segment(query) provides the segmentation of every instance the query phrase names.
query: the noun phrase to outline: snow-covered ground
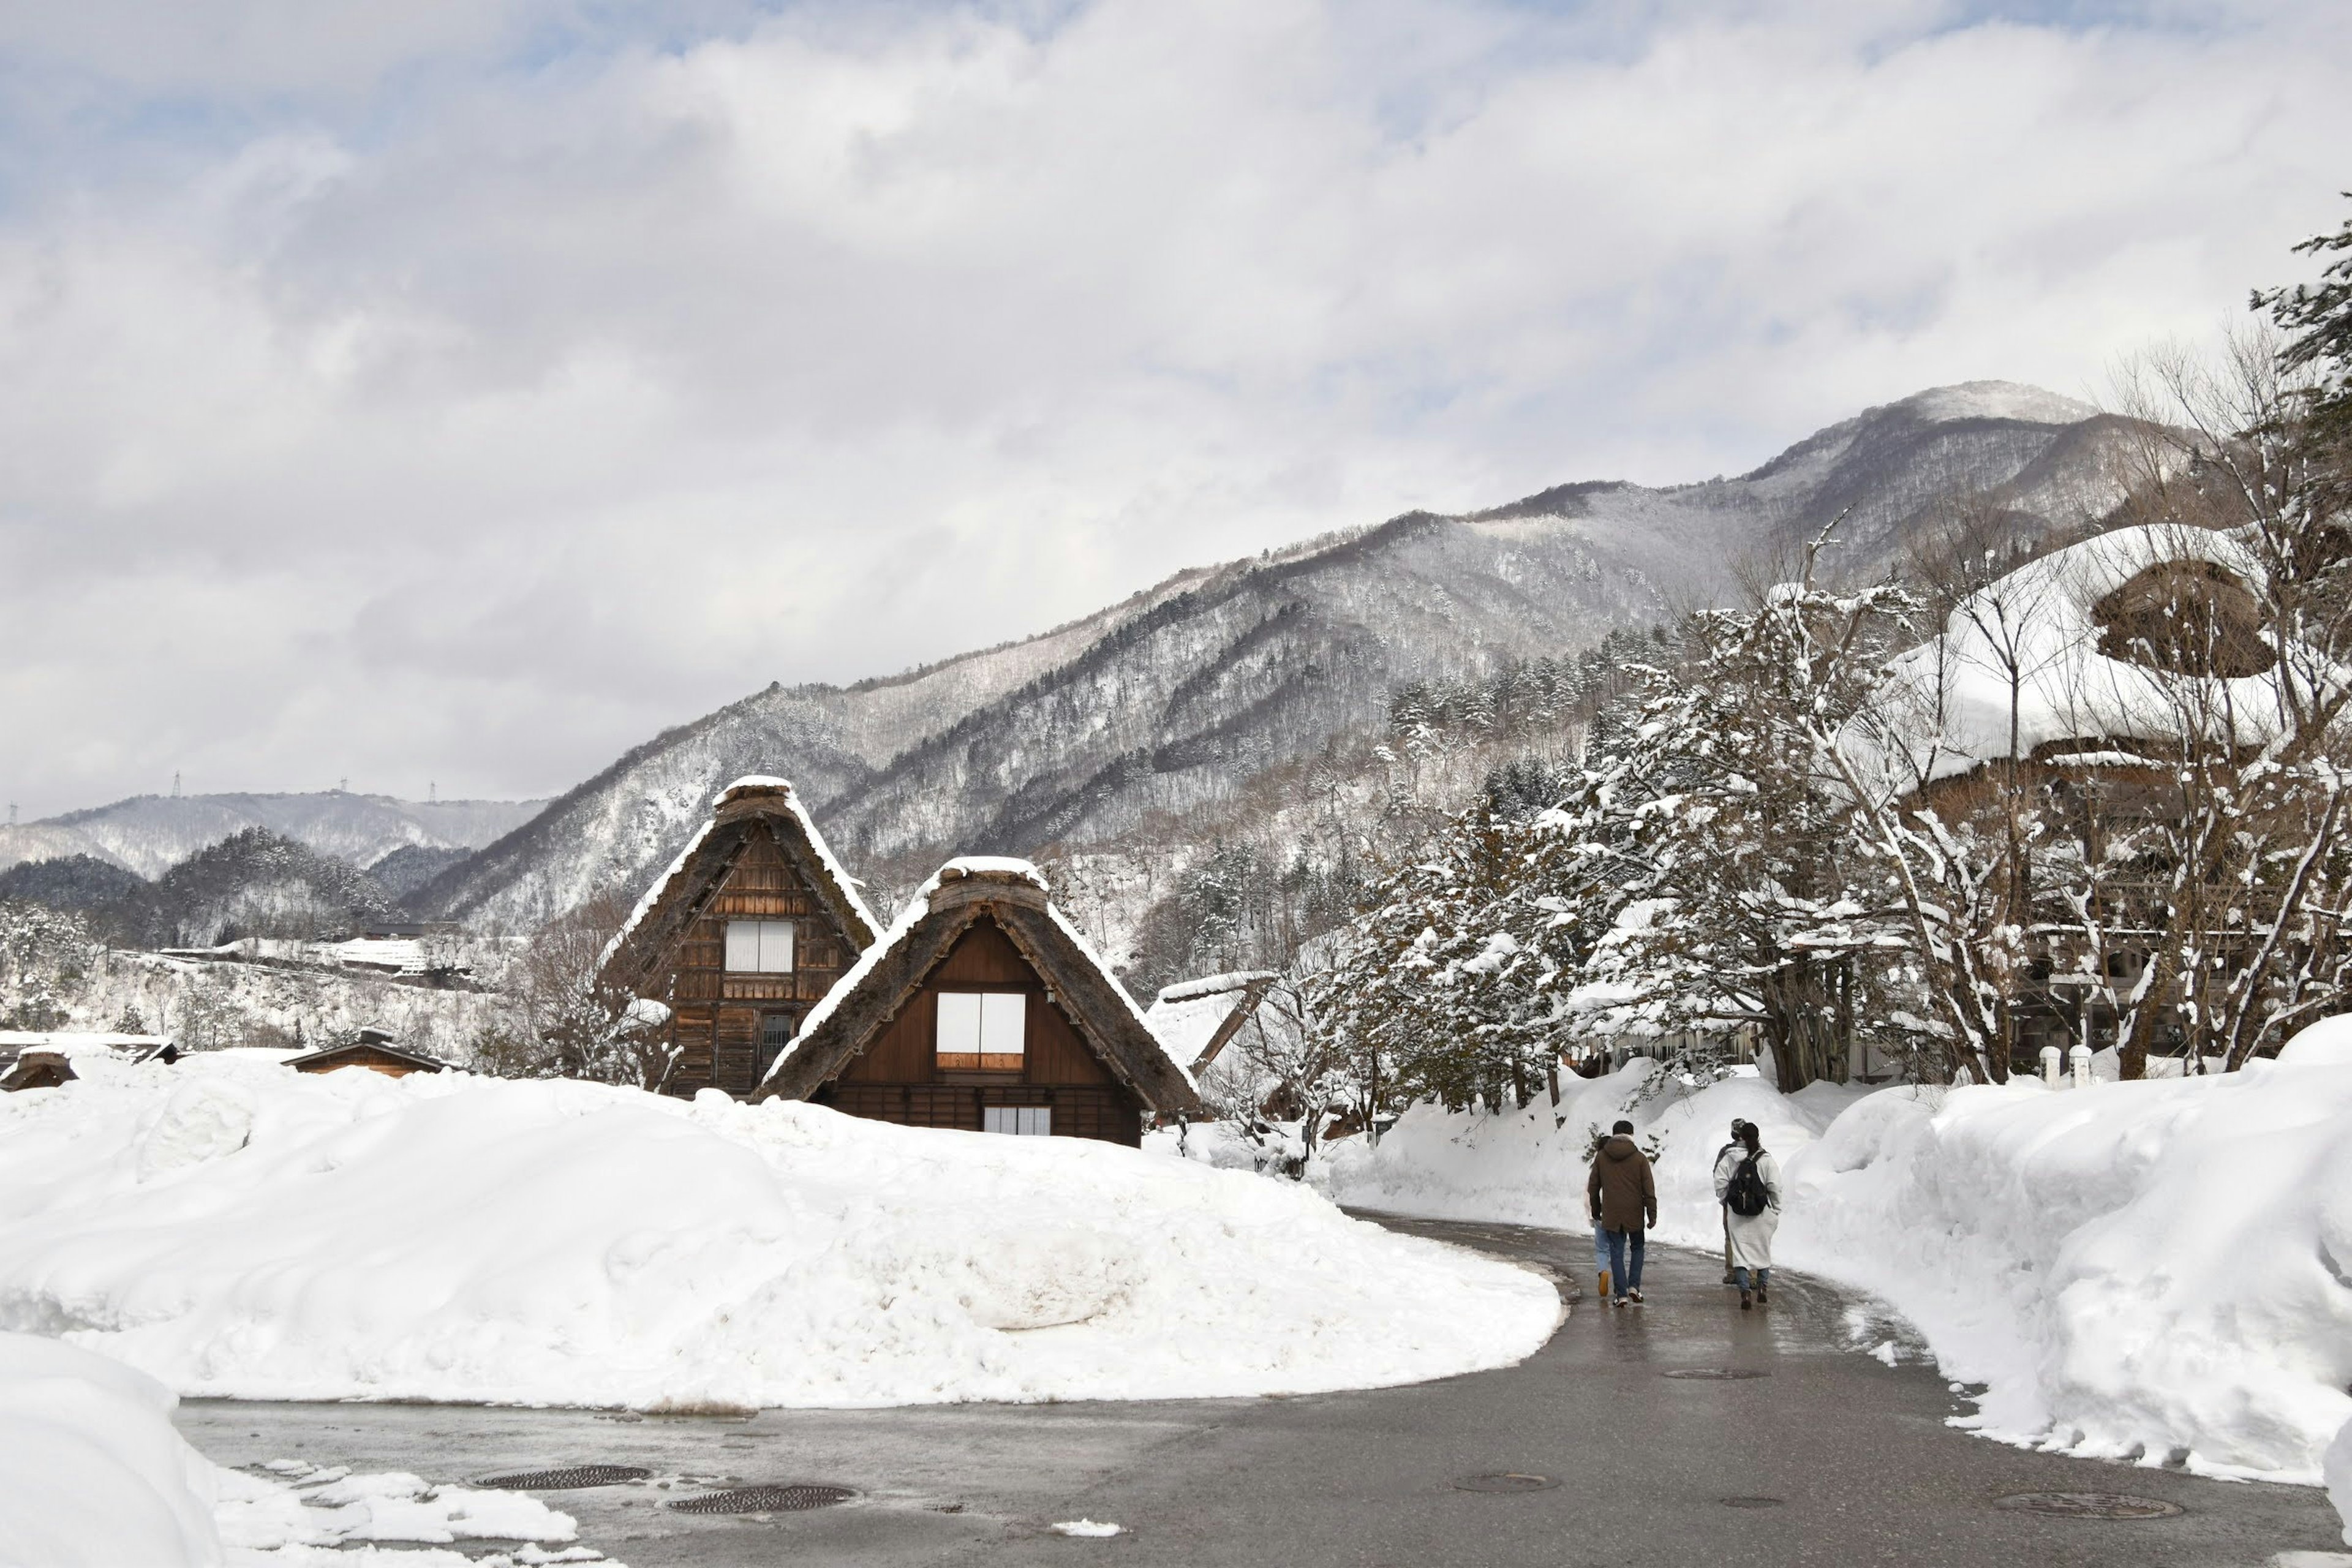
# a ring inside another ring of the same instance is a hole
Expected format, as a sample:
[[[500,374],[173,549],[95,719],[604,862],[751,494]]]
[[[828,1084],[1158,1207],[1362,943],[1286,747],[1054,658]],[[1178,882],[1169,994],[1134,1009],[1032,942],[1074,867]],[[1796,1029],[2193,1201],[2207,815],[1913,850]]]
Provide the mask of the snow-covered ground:
[[[575,1521],[534,1499],[515,1492],[425,1485],[416,1476],[321,1471],[292,1459],[274,1466],[271,1478],[216,1467],[187,1445],[169,1421],[176,1397],[156,1380],[99,1354],[28,1334],[0,1334],[0,1568],[210,1568],[216,1564],[310,1568],[396,1563],[402,1568],[488,1568],[596,1557],[593,1552],[540,1546],[477,1559],[453,1551],[380,1552],[373,1543],[442,1543],[483,1538],[561,1544],[576,1539]]]
[[[269,1398],[393,1398],[619,1405],[653,1409],[1244,1394],[1378,1385],[1514,1363],[1538,1347],[1557,1321],[1557,1292],[1535,1274],[1350,1220],[1309,1189],[1092,1142],[898,1129],[791,1102],[743,1107],[710,1093],[690,1104],[601,1085],[481,1080],[467,1075],[292,1074],[267,1061],[205,1054],[171,1067],[100,1062],[76,1083],[0,1098],[0,1327],[63,1337],[143,1370],[180,1393]]]
[[[1663,1143],[1658,1167],[1663,1238],[1707,1247],[1720,1244],[1710,1169],[1734,1116],[1755,1121],[1781,1162],[1790,1199],[1776,1249],[1780,1262],[1870,1292],[1916,1325],[1948,1377],[1982,1388],[1978,1410],[1962,1424],[2007,1441],[2224,1474],[2317,1484],[2324,1453],[2352,1415],[2352,1020],[2332,1020],[2243,1074],[2051,1089],[2035,1081],[1955,1089],[1890,1089],[1869,1094],[1822,1085],[1786,1099],[1753,1078],[1669,1092],[1627,1109],[1649,1070],[1639,1062],[1610,1079],[1566,1084],[1563,1104],[1492,1117],[1409,1111],[1374,1151],[1353,1140],[1333,1146],[1314,1174],[1341,1202],[1403,1212],[1580,1227],[1589,1133],[1623,1113]]]

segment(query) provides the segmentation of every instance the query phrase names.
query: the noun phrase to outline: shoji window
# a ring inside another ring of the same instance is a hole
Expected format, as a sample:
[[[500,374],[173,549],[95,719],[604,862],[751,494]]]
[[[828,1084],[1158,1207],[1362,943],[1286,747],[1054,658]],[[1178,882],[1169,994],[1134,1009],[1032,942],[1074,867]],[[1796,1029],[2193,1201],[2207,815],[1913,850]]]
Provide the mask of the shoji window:
[[[794,922],[788,921],[734,920],[727,923],[725,943],[725,968],[732,973],[791,973],[794,967]]]
[[[1017,1135],[1051,1136],[1051,1107],[983,1107],[984,1131]]]
[[[938,1067],[943,1069],[1020,1071],[1025,1058],[1025,994],[1015,992],[941,992],[938,996],[936,1047]]]

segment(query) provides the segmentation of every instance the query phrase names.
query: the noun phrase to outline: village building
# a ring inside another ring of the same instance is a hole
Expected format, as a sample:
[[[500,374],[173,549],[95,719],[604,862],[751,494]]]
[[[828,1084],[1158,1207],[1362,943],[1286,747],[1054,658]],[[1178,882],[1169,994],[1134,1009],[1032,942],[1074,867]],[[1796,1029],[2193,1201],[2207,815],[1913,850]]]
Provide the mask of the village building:
[[[894,925],[809,1016],[803,1030],[771,1068],[758,1096],[806,1100],[855,1115],[910,1125],[1030,1135],[1076,1136],[1138,1146],[1148,1116],[1200,1112],[1198,1092],[1120,984],[1049,900],[1044,878],[1026,861],[968,857],[950,861],[918,892]]]
[[[646,894],[603,958],[603,982],[667,1010],[665,1029],[674,1065],[663,1090],[684,1096],[710,1086],[738,1096],[750,1095],[810,1011],[881,934],[855,882],[832,854],[789,784],[780,777],[751,776],[736,780],[716,797],[712,815]]]
[[[325,1073],[346,1068],[359,1068],[395,1079],[415,1072],[436,1073],[449,1069],[450,1064],[431,1056],[401,1047],[390,1031],[363,1026],[352,1040],[288,1058],[283,1065],[301,1073]]]
[[[2002,790],[2033,799],[2070,837],[2096,853],[2142,823],[2174,817],[2183,807],[2176,780],[2183,753],[2204,746],[2248,758],[2277,741],[2285,723],[2272,673],[2278,661],[2258,596],[2263,567],[2231,534],[2180,525],[2116,530],[2029,562],[1959,604],[1936,638],[1892,661],[1888,679],[1914,717],[1895,738],[1897,769],[1914,781],[1908,797],[1952,823],[1997,813]],[[2172,868],[2144,858],[2105,869],[2092,906],[2081,911],[2055,906],[2029,910],[2027,982],[2014,1006],[2014,1059],[2029,1068],[2043,1047],[2116,1047],[2118,1018],[2105,994],[2137,986],[2149,963],[2149,942],[2172,890]],[[2159,1023],[2149,1044],[2159,1054],[2182,1049],[2183,1029]],[[2085,941],[2086,915],[2104,938],[2096,952]]]
[[[1280,976],[1273,971],[1244,971],[1202,977],[1162,987],[1145,1015],[1146,1020],[1171,1057],[1186,1067],[1195,1079],[1211,1068],[1252,1019]]]

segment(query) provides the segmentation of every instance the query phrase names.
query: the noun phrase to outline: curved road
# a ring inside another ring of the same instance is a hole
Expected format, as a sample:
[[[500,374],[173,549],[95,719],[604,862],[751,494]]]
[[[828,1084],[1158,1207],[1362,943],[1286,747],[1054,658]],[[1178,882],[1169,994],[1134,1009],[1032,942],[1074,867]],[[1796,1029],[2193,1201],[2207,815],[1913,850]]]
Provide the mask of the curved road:
[[[637,1568],[799,1562],[881,1565],[1108,1562],[1188,1568],[1506,1568],[1509,1565],[1903,1564],[1910,1568],[2128,1564],[2135,1568],[2258,1568],[2284,1551],[2344,1551],[2326,1497],[2313,1489],[2210,1482],[2186,1474],[2017,1451],[1947,1427],[1958,1401],[1929,1368],[1855,1354],[1844,1302],[1826,1289],[1786,1279],[1769,1310],[1740,1314],[1714,1258],[1653,1247],[1648,1307],[1619,1312],[1590,1306],[1589,1238],[1542,1229],[1378,1217],[1386,1225],[1536,1264],[1566,1277],[1573,1310],[1549,1345],[1519,1366],[1404,1388],[1261,1400],[765,1412],[749,1420],[620,1417],[571,1411],[188,1401],[180,1424],[201,1450],[233,1466],[287,1457],[455,1480],[582,1462],[644,1465],[663,1475],[841,1483],[862,1494],[845,1507],[749,1519],[677,1514],[662,1504],[690,1490],[637,1485],[541,1494],[581,1521],[583,1542]],[[2177,1503],[2179,1516],[2130,1521],[2042,1516],[2000,1506],[2008,1493],[2097,1490]],[[1458,1479],[1516,1471],[1559,1484],[1520,1493],[1459,1489]],[[1046,1527],[1083,1517],[1129,1527],[1114,1541],[1067,1539]],[[1734,1380],[1672,1375],[1721,1369],[1757,1374]]]

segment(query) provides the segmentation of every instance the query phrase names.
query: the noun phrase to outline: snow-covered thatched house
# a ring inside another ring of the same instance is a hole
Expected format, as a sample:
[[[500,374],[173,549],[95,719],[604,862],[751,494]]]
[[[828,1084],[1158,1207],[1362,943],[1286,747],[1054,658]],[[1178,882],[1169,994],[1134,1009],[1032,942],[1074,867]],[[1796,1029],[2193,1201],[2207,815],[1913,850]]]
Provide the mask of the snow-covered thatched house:
[[[709,818],[647,891],[604,957],[604,980],[667,1010],[677,1064],[667,1089],[688,1096],[706,1086],[748,1096],[813,1009],[881,933],[856,883],[835,858],[786,780],[748,775],[719,793]]]
[[[1043,876],[1026,861],[976,857],[951,860],[916,894],[890,929],[819,1004],[766,1075],[758,1093],[824,1103],[850,1114],[906,1124],[965,1130],[1074,1136],[1138,1145],[1147,1114],[1200,1111],[1199,1097],[1187,1073],[1166,1051],[1127,992],[1078,932],[1050,903]]]
[[[1893,742],[1896,768],[1926,790],[2011,759],[2058,768],[2126,767],[2161,761],[2183,742],[2185,726],[2227,725],[2233,744],[2257,748],[2276,740],[2284,723],[2259,592],[2264,574],[2250,552],[2229,534],[2183,525],[2121,529],[2032,560],[1964,598],[1948,615],[1939,636],[1891,661],[1887,727],[1873,732],[1872,743]],[[2193,701],[2184,704],[2184,677],[2194,682]]]
[[[1934,888],[1937,917],[1964,942],[1971,931],[2016,931],[2023,984],[2006,992],[2016,1047],[2105,1047],[2129,1032],[2142,1048],[2174,1049],[2183,1041],[2184,964],[2202,963],[2210,985],[2225,986],[2264,927],[2263,879],[2327,826],[2300,821],[2288,795],[2263,796],[2261,760],[2278,761],[2312,714],[2330,711],[2347,675],[2321,652],[2271,626],[2262,562],[2232,533],[2168,524],[2116,530],[2031,561],[1958,601],[1936,637],[1891,661],[1880,703],[1852,733],[1844,753],[1901,825],[1932,821],[1920,862],[1986,868]],[[2228,847],[2261,844],[2249,861]]]

